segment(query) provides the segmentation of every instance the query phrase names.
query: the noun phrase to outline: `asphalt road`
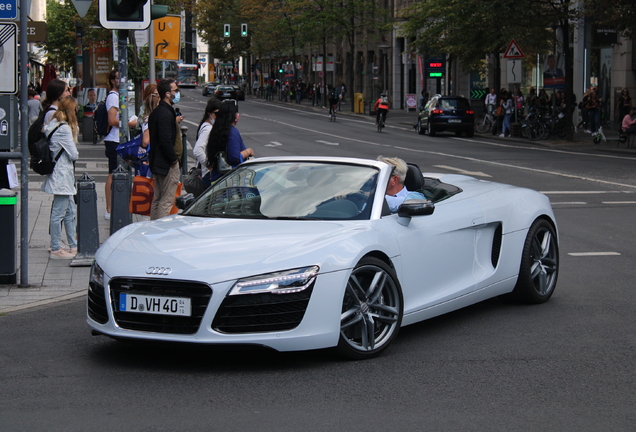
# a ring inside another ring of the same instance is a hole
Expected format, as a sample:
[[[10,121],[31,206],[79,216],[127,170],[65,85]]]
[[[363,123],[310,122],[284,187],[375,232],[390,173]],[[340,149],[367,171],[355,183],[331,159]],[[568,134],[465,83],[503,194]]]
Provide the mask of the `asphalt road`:
[[[633,361],[636,353],[635,235],[636,183],[633,158],[488,141],[482,137],[463,139],[446,134],[435,138],[417,135],[409,125],[389,121],[384,133],[378,134],[368,118],[339,117],[335,124],[323,113],[249,100],[240,104],[241,119],[238,125],[247,146],[254,148],[257,157],[283,155],[326,155],[376,158],[381,153],[418,163],[422,171],[468,173],[482,179],[534,188],[548,194],[553,204],[560,230],[561,271],[555,294],[547,304],[536,306],[510,305],[495,299],[403,329],[391,348],[379,358],[361,362],[346,362],[333,357],[329,351],[280,353],[254,348],[238,349],[126,344],[91,335],[85,322],[85,304],[80,300],[0,316],[0,430],[126,431],[187,430],[234,431],[410,431],[414,430],[511,431],[632,431],[636,422],[636,374]],[[205,100],[198,91],[185,90],[180,107],[186,118],[192,144]],[[99,161],[101,148],[80,149],[82,159]]]

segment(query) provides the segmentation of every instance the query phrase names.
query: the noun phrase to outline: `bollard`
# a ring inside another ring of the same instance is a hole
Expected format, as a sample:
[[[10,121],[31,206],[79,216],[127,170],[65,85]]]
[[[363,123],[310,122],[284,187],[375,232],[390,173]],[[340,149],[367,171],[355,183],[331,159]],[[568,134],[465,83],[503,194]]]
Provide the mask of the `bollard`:
[[[77,230],[78,252],[71,262],[69,266],[89,266],[93,264],[95,254],[99,246],[99,235],[97,205],[97,195],[95,185],[95,180],[85,172],[82,177],[77,180],[77,193],[76,197],[77,207]]]
[[[128,170],[124,168],[120,165],[112,174],[112,182],[110,232],[111,235],[121,228],[131,223],[132,219],[129,208],[131,189]]]
[[[182,155],[181,168],[181,175],[182,177],[188,174],[188,165],[187,161],[188,157],[187,155],[188,151],[187,134],[188,128],[187,126],[180,126],[181,131],[183,151]]]

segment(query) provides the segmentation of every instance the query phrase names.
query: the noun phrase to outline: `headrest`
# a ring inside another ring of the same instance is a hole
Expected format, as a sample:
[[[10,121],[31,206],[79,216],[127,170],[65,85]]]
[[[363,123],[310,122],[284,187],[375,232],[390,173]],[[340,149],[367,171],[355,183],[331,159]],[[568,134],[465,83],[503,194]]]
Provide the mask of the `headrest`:
[[[423,187],[424,181],[422,174],[419,168],[416,164],[408,163],[407,165],[408,169],[404,184],[409,191],[415,191],[419,190]]]

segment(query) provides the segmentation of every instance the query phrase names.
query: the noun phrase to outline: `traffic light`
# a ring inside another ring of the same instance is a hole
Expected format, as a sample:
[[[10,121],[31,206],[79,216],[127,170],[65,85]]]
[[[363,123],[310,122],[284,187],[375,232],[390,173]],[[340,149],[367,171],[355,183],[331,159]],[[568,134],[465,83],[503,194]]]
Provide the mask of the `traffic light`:
[[[224,24],[224,37],[230,37],[230,24]]]
[[[159,5],[151,5],[150,0],[99,0],[99,19],[102,26],[107,29],[127,29],[138,30],[148,28],[152,19],[156,19],[166,16],[168,11],[167,6]]]
[[[281,64],[279,64],[279,73],[283,74],[282,73],[284,72],[283,65]]]
[[[243,37],[247,37],[248,34],[247,25],[246,23],[242,23],[241,26],[241,36]]]

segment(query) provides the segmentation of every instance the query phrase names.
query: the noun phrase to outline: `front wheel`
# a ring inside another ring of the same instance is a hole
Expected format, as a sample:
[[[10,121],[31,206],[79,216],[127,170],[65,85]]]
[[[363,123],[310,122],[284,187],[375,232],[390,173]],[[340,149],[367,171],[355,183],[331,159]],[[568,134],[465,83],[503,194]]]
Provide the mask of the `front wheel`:
[[[559,252],[556,233],[555,229],[551,223],[544,219],[536,219],[529,230],[523,248],[519,274],[516,286],[510,295],[513,299],[524,303],[537,304],[546,302],[553,294],[557,282],[559,267]]]
[[[403,313],[403,299],[400,285],[394,272],[385,262],[373,257],[367,257],[362,259],[352,272],[347,282],[341,310],[340,336],[337,351],[346,358],[360,360],[376,356],[388,347],[398,334],[401,325]]]
[[[431,124],[429,120],[427,131],[427,132],[429,136],[434,137],[436,133]]]
[[[490,130],[492,126],[492,122],[489,121],[487,116],[482,116],[484,117],[480,117],[475,120],[475,128],[478,133],[488,133]]]

